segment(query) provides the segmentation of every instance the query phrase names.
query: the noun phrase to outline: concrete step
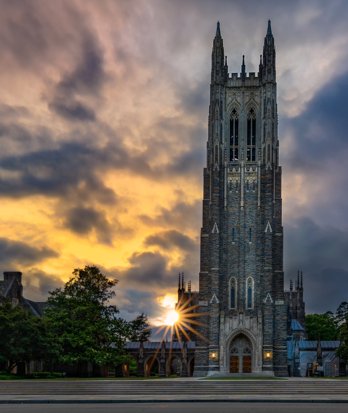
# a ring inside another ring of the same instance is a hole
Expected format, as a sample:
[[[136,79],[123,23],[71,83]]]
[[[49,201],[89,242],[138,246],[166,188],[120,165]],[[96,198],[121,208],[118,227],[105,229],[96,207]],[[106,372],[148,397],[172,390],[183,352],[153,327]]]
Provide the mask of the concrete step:
[[[244,380],[240,381],[186,380],[177,380],[121,381],[110,381],[106,380],[90,381],[44,381],[37,380],[33,381],[6,381],[0,382],[0,395],[115,395],[210,395],[226,395],[230,394],[253,395],[270,395],[274,394],[283,395],[298,395],[305,394],[322,395],[337,394],[348,395],[348,381],[339,380],[327,381],[329,380],[273,381],[269,380],[265,381],[248,381]]]

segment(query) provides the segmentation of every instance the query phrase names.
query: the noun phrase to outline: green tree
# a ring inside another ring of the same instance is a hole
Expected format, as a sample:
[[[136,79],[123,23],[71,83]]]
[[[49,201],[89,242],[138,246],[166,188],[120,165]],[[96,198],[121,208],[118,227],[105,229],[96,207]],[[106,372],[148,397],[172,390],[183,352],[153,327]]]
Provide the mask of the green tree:
[[[58,361],[67,364],[74,364],[90,362],[100,365],[116,364],[125,358],[124,345],[129,333],[128,323],[124,320],[117,316],[118,310],[116,306],[110,304],[110,300],[115,296],[114,288],[118,281],[107,279],[96,266],[87,266],[83,269],[74,269],[72,278],[65,284],[64,288],[59,288],[51,292],[48,301],[48,306],[45,312],[45,318],[48,323],[51,337],[56,339],[59,353]]]
[[[337,355],[347,363],[348,363],[348,302],[342,302],[338,308],[335,315],[336,320],[338,327],[338,336],[341,342],[339,347],[337,351]]]
[[[334,315],[330,312],[322,314],[310,314],[306,315],[305,322],[306,331],[308,336],[308,340],[336,340],[338,336],[338,331]]]
[[[9,302],[4,302],[0,307],[0,364],[7,364],[7,371],[11,372],[13,368],[17,367],[22,363],[32,360],[40,360],[50,358],[54,349],[48,341],[46,326],[42,319],[34,316],[20,306],[14,306]]]
[[[129,333],[129,337],[128,337],[130,341],[138,341],[143,342],[148,341],[149,338],[151,334],[151,331],[147,316],[143,313],[137,317],[129,323],[130,332]]]

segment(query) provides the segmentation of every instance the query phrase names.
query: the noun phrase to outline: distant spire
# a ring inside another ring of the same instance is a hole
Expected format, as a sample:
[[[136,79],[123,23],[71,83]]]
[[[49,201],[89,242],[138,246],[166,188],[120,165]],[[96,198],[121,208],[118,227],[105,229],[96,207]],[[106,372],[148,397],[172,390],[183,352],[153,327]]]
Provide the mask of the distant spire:
[[[181,274],[179,271],[178,280],[178,290],[180,290],[181,286]]]
[[[217,22],[216,35],[217,37],[221,37],[220,27],[220,23],[219,21]]]
[[[298,290],[300,287],[300,271],[298,270],[297,278],[297,282],[296,289]]]
[[[191,281],[192,280],[188,281],[188,292],[191,293]]]
[[[273,36],[271,26],[271,20],[268,20],[267,36]]]
[[[184,272],[182,272],[182,290],[185,291],[185,287],[184,276]]]
[[[241,72],[242,78],[245,78],[246,73],[245,68],[245,56],[243,55],[242,59]]]
[[[260,55],[259,71],[259,76],[262,77],[262,73],[263,63],[262,55]]]
[[[300,283],[300,288],[303,289],[303,272],[301,269]]]
[[[293,291],[293,282],[294,281],[290,280],[290,291]]]

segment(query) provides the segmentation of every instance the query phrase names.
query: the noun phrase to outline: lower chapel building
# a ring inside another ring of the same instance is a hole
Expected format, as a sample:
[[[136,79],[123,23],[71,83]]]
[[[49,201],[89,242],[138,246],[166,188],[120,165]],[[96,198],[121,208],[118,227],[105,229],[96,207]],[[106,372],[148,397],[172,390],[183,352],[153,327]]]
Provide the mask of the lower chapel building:
[[[303,299],[303,281],[302,272],[298,273],[295,285],[291,282],[289,291],[284,291],[282,206],[282,170],[279,161],[276,66],[276,56],[274,38],[269,20],[258,71],[247,73],[243,55],[240,73],[229,73],[219,22],[213,40],[206,166],[203,172],[203,221],[201,231],[201,242],[199,292],[192,292],[190,285],[186,286],[182,275],[179,279],[178,300],[177,309],[191,307],[191,318],[186,314],[186,318],[174,342],[167,341],[138,343],[128,343],[127,348],[137,361],[139,374],[179,375],[248,374],[285,376],[289,375],[306,375],[312,365],[320,361],[324,373],[337,376],[339,361],[335,355],[338,342],[310,342],[305,340],[306,335],[304,330],[305,306]],[[35,304],[26,300],[27,304],[35,310]]]

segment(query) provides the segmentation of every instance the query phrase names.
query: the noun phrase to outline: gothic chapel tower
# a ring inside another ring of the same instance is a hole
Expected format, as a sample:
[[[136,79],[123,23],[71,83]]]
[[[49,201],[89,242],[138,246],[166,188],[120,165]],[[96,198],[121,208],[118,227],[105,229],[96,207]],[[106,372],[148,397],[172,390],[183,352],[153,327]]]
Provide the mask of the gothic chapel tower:
[[[287,309],[284,299],[283,240],[281,186],[281,168],[278,161],[277,110],[275,53],[274,40],[269,20],[258,73],[247,74],[243,55],[240,75],[236,73],[229,74],[219,24],[213,44],[207,152],[207,165],[204,172],[203,221],[201,233],[201,264],[199,282],[199,301],[202,325],[200,332],[207,340],[198,338],[195,356],[195,376],[218,373],[261,373],[287,376],[286,336],[287,328]]]

